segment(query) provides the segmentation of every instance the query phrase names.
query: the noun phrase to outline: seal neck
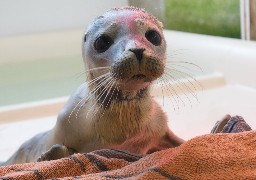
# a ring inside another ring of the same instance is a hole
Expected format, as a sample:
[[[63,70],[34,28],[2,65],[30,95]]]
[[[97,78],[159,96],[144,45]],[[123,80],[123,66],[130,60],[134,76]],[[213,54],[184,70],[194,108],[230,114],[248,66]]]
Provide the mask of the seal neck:
[[[100,87],[95,96],[96,99],[98,96],[98,101],[97,101],[99,106],[103,107],[104,110],[107,110],[110,106],[112,103],[116,103],[120,104],[125,102],[138,101],[139,101],[148,97],[146,96],[149,96],[149,87],[147,87],[147,88],[135,91],[128,91],[120,90],[116,88],[111,89],[109,90],[105,90],[104,92],[104,87]]]

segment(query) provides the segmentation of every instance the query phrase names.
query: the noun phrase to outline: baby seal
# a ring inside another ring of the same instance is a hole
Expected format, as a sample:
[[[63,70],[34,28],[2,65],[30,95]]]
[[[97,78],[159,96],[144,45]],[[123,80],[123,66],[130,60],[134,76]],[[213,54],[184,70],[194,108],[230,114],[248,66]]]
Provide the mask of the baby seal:
[[[83,39],[82,50],[85,67],[88,74],[88,81],[80,86],[70,98],[65,106],[58,116],[55,127],[51,130],[37,135],[23,144],[18,150],[5,164],[10,164],[30,162],[34,162],[38,159],[45,160],[60,158],[61,155],[66,156],[75,152],[88,152],[99,149],[108,148],[126,150],[132,153],[147,154],[162,149],[179,146],[184,141],[179,138],[168,128],[166,115],[150,94],[149,92],[152,82],[162,76],[165,71],[166,61],[166,43],[162,29],[162,24],[155,17],[140,9],[132,7],[126,7],[124,8],[114,8],[94,20],[87,29]]]

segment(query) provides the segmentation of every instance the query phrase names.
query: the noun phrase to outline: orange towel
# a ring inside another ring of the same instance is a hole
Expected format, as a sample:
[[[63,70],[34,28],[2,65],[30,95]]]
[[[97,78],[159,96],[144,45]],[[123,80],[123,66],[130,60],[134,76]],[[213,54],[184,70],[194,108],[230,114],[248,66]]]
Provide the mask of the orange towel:
[[[81,179],[194,179],[198,180],[215,179],[256,179],[256,131],[248,131],[248,132],[225,134],[211,134],[197,137],[176,148],[168,149],[161,151],[142,157],[130,154],[125,152],[113,150],[102,150],[84,154],[76,154],[67,158],[51,161],[15,165],[0,167],[0,179],[43,179],[52,178]]]

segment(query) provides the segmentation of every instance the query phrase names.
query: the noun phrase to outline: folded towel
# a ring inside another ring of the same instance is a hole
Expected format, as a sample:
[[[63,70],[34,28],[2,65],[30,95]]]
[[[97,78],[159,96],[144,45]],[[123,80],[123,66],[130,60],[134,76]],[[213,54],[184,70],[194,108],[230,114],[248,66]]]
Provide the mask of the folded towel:
[[[251,128],[245,121],[241,116],[237,116],[231,117],[230,115],[226,115],[221,121],[217,121],[217,122],[211,131],[211,133],[236,133],[245,131],[249,131],[252,130]]]
[[[124,151],[105,149],[83,154],[75,154],[66,158],[50,161],[13,165],[0,167],[0,179],[41,179],[54,178],[77,179],[198,179],[256,179],[256,131],[247,131],[240,133],[222,133],[205,135],[191,139],[177,148],[172,148],[156,152],[146,156],[142,156],[128,153]],[[230,127],[231,131],[238,128],[231,127],[228,120],[225,126]],[[235,123],[237,126],[242,119]],[[234,119],[240,119],[238,117]]]

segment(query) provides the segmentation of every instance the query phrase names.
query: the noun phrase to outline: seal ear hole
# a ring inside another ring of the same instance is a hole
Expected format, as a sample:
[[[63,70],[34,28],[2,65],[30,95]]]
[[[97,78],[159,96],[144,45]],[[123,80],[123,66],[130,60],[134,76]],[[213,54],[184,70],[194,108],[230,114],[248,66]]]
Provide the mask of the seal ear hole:
[[[110,48],[110,47],[113,43],[113,39],[107,35],[104,34],[100,36],[95,40],[94,45],[95,50],[100,53],[104,52]]]
[[[153,44],[153,45],[158,46],[161,44],[162,39],[160,34],[155,30],[148,30],[145,34],[146,39]]]

